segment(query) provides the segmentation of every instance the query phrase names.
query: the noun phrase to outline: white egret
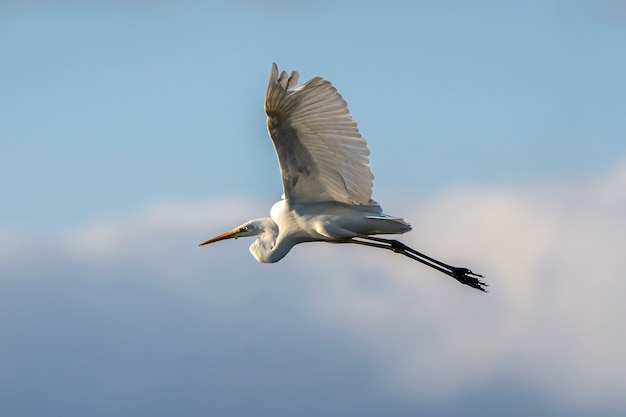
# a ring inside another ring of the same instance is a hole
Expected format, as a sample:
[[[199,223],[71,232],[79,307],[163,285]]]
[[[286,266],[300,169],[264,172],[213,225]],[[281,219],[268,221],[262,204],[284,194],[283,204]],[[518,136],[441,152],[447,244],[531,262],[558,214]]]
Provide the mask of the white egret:
[[[477,278],[483,277],[466,268],[453,267],[423,254],[398,241],[373,236],[384,234],[403,234],[412,229],[403,219],[384,214],[379,204],[371,199],[373,176],[369,167],[369,150],[348,110],[346,103],[331,83],[319,77],[314,78],[297,88],[299,74],[295,70],[290,75],[283,71],[279,73],[277,66],[273,63],[264,105],[267,116],[267,128],[274,145],[281,171],[284,193],[282,199],[271,207],[270,217],[248,221],[232,230],[202,242],[203,245],[231,238],[258,236],[249,249],[258,262],[271,263],[281,260],[297,243],[320,241],[335,243],[351,243],[385,249],[399,253],[451,276],[460,282],[482,291],[486,285]]]

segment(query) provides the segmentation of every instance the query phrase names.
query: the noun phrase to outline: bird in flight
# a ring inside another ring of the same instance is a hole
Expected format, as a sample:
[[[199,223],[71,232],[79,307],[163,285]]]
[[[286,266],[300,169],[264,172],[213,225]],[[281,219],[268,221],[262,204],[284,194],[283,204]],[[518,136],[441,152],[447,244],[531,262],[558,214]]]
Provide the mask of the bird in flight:
[[[369,150],[348,110],[346,103],[329,81],[316,77],[296,88],[299,75],[295,70],[290,74],[278,71],[277,64],[272,64],[264,106],[267,117],[267,128],[277,155],[283,183],[283,197],[270,210],[271,217],[251,220],[227,232],[202,242],[200,246],[231,238],[258,236],[249,249],[258,262],[271,263],[281,260],[295,244],[318,241],[356,244],[389,250],[413,259],[452,277],[461,283],[483,291],[487,285],[479,280],[482,276],[466,268],[450,266],[415,250],[396,240],[377,237],[388,234],[404,234],[412,229],[404,219],[384,214],[380,205],[371,199],[373,179],[369,166]]]

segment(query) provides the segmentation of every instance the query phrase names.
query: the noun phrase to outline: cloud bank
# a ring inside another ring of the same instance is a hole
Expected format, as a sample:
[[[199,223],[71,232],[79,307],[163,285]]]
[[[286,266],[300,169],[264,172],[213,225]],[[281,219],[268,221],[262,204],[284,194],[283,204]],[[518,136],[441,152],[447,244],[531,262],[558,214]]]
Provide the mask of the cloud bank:
[[[401,209],[388,210],[411,221],[415,230],[401,240],[437,258],[485,274],[492,292],[484,295],[398,255],[368,248],[318,243],[300,245],[276,265],[257,264],[246,250],[251,241],[243,239],[198,248],[196,243],[249,219],[265,215],[268,209],[249,201],[156,204],[123,218],[102,219],[62,234],[40,236],[20,230],[5,231],[0,238],[0,324],[5,331],[0,349],[0,410],[2,414],[93,415],[129,414],[242,415],[402,415],[425,412],[435,415],[467,415],[469,410],[495,416],[514,409],[523,415],[586,415],[590,412],[618,415],[626,410],[623,393],[626,389],[626,318],[624,307],[626,263],[623,232],[626,228],[626,163],[601,176],[576,183],[504,188],[492,187],[458,188],[424,201],[404,201]]]

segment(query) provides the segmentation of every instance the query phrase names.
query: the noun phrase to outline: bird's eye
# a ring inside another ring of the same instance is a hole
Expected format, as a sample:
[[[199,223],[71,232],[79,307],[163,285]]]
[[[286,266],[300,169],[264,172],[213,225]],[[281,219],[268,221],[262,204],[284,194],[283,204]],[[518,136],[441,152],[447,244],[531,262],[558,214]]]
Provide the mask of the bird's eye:
[[[239,229],[239,233],[243,233],[248,231],[248,227],[247,226],[243,226],[245,227],[242,227]]]

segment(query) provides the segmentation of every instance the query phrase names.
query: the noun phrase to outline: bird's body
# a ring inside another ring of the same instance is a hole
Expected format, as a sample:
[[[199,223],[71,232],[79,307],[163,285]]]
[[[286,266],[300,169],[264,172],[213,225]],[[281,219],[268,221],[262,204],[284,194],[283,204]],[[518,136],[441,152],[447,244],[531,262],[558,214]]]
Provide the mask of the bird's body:
[[[319,202],[290,204],[284,199],[274,204],[270,212],[270,218],[257,219],[240,226],[260,231],[259,237],[250,247],[250,251],[257,261],[267,263],[276,262],[284,257],[294,245],[300,243],[318,241],[337,242],[344,242],[356,237],[383,234],[400,234],[411,230],[410,226],[402,219],[384,215],[379,205],[375,204],[363,205],[353,205],[337,202]]]
[[[269,218],[251,220],[232,230],[201,243],[202,245],[230,238],[258,236],[249,249],[257,261],[267,263],[278,262],[298,243],[321,241],[336,243],[352,243],[392,250],[446,273],[463,283],[484,291],[484,284],[475,277],[481,277],[465,268],[452,267],[420,253],[397,241],[379,238],[374,235],[403,234],[412,229],[403,219],[385,215],[379,204],[371,199],[373,176],[369,167],[369,150],[348,110],[346,103],[330,83],[317,76],[296,89],[299,74],[294,71],[289,75],[284,71],[279,74],[277,66],[273,64],[265,100],[267,127],[278,157],[283,183],[283,198],[272,207]]]

